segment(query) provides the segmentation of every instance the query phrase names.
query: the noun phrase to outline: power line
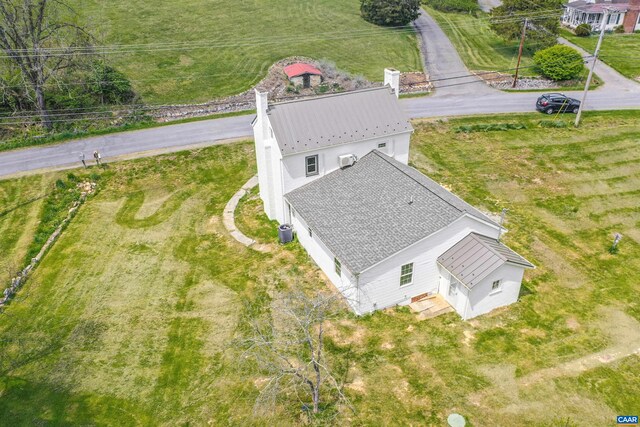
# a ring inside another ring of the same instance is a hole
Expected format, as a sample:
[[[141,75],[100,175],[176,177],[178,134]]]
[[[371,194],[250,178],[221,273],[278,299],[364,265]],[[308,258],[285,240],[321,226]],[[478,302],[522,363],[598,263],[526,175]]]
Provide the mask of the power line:
[[[79,55],[103,55],[156,52],[179,50],[181,51],[199,49],[214,49],[252,47],[291,42],[300,40],[299,36],[290,36],[268,39],[256,37],[244,39],[240,42],[222,43],[216,40],[203,40],[183,42],[161,43],[126,45],[116,45],[77,47],[56,47],[39,49],[37,53],[32,53],[32,49],[17,49],[6,51],[0,55],[0,59],[25,58],[44,56],[49,58],[60,57],[67,57]],[[388,31],[377,29],[365,29],[339,32],[329,32],[314,34],[306,37],[304,41],[326,41],[377,36],[388,36]],[[416,34],[412,26],[389,27],[394,33],[407,34]],[[516,22],[523,19],[519,16],[508,16],[510,17],[492,19],[489,23],[499,23]],[[448,24],[450,28],[471,28],[477,26],[484,26],[486,22],[479,20],[478,22],[470,23],[464,25]],[[531,20],[537,20],[557,16],[554,14],[534,14],[529,14]]]

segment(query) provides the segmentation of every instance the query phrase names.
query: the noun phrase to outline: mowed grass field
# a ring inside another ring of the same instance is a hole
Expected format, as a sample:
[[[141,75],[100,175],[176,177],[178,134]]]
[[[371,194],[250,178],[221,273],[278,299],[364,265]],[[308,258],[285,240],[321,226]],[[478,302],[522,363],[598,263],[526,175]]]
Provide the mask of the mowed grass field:
[[[538,266],[527,274],[519,303],[465,323],[453,313],[420,323],[408,309],[393,309],[359,318],[346,311],[327,326],[325,347],[356,413],[340,407],[335,418],[324,418],[322,423],[369,425],[444,425],[450,412],[462,413],[474,426],[533,425],[614,425],[616,415],[640,412],[640,357],[631,354],[640,347],[640,305],[637,299],[640,270],[640,114],[632,112],[587,113],[582,128],[540,128],[538,115],[495,116],[416,123],[410,162],[478,207],[494,212],[509,207],[505,242]],[[234,342],[246,335],[246,320],[260,312],[268,312],[272,293],[300,287],[310,292],[326,288],[322,275],[297,244],[280,247],[254,193],[244,199],[239,209],[239,228],[267,244],[271,251],[263,254],[240,246],[227,235],[220,221],[227,200],[255,171],[252,143],[241,143],[109,165],[101,174],[99,193],[85,204],[16,299],[0,317],[0,418],[14,425],[53,424],[132,425],[292,425],[303,421],[297,397],[280,401],[271,415],[254,416],[253,404],[265,375],[245,360]],[[509,122],[526,124],[529,129],[498,132],[455,133],[460,125]],[[0,182],[0,188],[26,195],[49,177]],[[606,252],[616,231],[624,235],[617,256]],[[33,216],[35,205],[24,205],[18,212]],[[20,244],[2,243],[10,252]],[[7,216],[1,216],[0,227],[6,227]]]
[[[508,73],[517,66],[517,59],[519,46],[519,42],[507,42],[497,36],[489,27],[489,15],[478,11],[478,18],[469,14],[440,12],[425,6],[424,8],[435,20],[449,38],[469,70],[478,71],[493,71],[504,70]],[[536,73],[529,67],[533,65],[532,59],[526,52],[521,61],[522,75],[535,75]]]
[[[640,34],[619,34],[607,33],[603,40],[600,54],[600,58],[606,63],[628,78],[640,80],[640,39]],[[581,47],[590,53],[594,53],[599,35],[594,34],[589,37],[578,37],[568,30],[563,30],[561,35],[573,43]]]
[[[230,0],[128,1],[73,0],[69,3],[76,9],[97,38],[98,45],[150,45],[150,48],[126,47],[106,56],[108,61],[126,74],[147,103],[192,103],[243,92],[259,82],[273,63],[283,58],[298,55],[334,61],[338,68],[374,81],[383,80],[383,67],[394,67],[403,71],[421,71],[422,67],[415,35],[411,29],[397,30],[383,28],[367,23],[359,16],[359,0],[235,1]]]

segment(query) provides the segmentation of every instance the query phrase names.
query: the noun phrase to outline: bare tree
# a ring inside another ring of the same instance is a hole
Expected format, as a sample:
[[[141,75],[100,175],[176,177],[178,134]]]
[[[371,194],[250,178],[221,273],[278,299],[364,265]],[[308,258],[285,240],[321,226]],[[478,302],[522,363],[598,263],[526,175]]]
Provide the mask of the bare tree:
[[[250,321],[252,336],[244,341],[246,354],[257,361],[260,367],[269,377],[256,402],[256,408],[263,406],[272,407],[279,396],[304,395],[310,400],[313,413],[318,413],[323,391],[334,392],[338,400],[350,405],[326,360],[323,343],[325,322],[336,314],[339,306],[339,297],[335,295],[321,295],[314,297],[308,297],[301,292],[297,292],[279,296],[273,302],[270,315]]]
[[[77,58],[78,48],[88,45],[87,33],[72,20],[76,16],[72,9],[61,0],[0,0],[0,50],[6,58],[17,66],[20,70],[26,86],[33,97],[33,102],[41,118],[42,123],[47,129],[51,129],[52,123],[45,101],[45,85],[62,70],[71,66]]]

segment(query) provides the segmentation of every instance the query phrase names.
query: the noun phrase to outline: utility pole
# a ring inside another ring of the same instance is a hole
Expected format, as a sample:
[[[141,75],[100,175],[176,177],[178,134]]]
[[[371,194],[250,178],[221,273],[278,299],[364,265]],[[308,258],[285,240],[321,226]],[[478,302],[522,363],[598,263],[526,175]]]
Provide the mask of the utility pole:
[[[516,88],[521,60],[521,59],[523,52],[524,43],[526,34],[526,30],[528,25],[528,19],[526,18],[525,17],[522,33],[519,49],[519,51],[517,63],[514,80],[512,86],[512,88]]]
[[[594,54],[593,60],[588,76],[585,86],[583,95],[577,116],[575,122],[575,127],[578,127],[580,122],[581,117],[585,104],[587,95],[596,63],[597,62],[600,49],[603,39],[610,11],[609,9],[604,9],[605,13],[603,17],[600,34]]]

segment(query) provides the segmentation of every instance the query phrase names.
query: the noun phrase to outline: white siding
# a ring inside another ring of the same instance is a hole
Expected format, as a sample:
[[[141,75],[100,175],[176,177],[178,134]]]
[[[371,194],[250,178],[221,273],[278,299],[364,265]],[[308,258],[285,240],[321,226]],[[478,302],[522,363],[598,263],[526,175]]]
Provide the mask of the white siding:
[[[511,264],[505,264],[496,270],[471,289],[469,296],[469,303],[464,314],[461,315],[465,320],[487,313],[497,308],[515,303],[518,299],[525,268]],[[500,291],[492,291],[492,283],[497,280],[502,280]]]
[[[497,228],[468,216],[464,216],[449,226],[398,253],[361,274],[359,278],[360,294],[360,307],[359,311],[364,313],[400,304],[409,304],[411,297],[429,292],[438,293],[440,273],[437,263],[437,258],[443,253],[471,232],[476,232],[487,236],[496,238],[498,234]],[[400,287],[400,272],[401,266],[410,263],[414,263],[413,281],[411,285]]]
[[[254,124],[254,134],[260,193],[267,216],[271,219],[284,223],[288,220],[285,201],[283,195],[339,168],[339,156],[353,154],[360,158],[367,154],[375,148],[403,163],[408,164],[409,148],[411,132],[406,132],[401,134],[323,148],[316,150],[283,157],[275,139],[272,135],[269,119],[267,113],[258,115]],[[318,155],[319,165],[319,174],[307,177],[305,157]],[[387,147],[377,148],[380,143],[385,143]]]
[[[303,153],[289,155],[283,158],[284,194],[311,182],[316,179],[334,171],[339,169],[339,156],[353,154],[360,158],[364,156],[373,150],[378,148],[378,144],[382,143],[386,143],[386,147],[379,150],[405,164],[408,164],[408,158],[410,137],[411,133],[407,133],[390,137],[385,137],[328,147]],[[305,158],[317,154],[319,157],[319,174],[306,177]]]
[[[302,245],[310,256],[325,274],[336,288],[340,291],[347,301],[357,314],[362,314],[358,309],[357,300],[358,296],[356,284],[358,280],[342,265],[342,275],[336,274],[334,263],[334,256],[312,230],[312,236],[309,236],[308,227],[304,220],[295,213],[291,215],[290,221],[296,234],[298,240]]]

